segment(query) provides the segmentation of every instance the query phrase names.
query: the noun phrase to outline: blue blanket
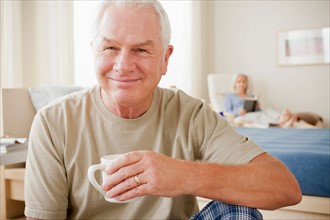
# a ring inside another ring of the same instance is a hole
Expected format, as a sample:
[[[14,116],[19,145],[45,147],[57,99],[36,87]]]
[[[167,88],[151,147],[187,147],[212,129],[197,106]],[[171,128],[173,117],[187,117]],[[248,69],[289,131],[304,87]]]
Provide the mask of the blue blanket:
[[[266,150],[270,154],[276,157],[286,164],[297,179],[304,195],[330,197],[330,129],[293,129],[271,128],[264,129],[252,128],[247,128],[237,127],[236,130],[240,133],[249,137]]]

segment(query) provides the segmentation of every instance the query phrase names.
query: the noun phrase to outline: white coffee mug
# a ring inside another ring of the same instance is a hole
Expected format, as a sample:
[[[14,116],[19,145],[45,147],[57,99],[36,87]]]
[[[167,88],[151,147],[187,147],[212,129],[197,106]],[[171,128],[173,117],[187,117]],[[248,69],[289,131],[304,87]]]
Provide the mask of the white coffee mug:
[[[110,176],[105,173],[105,169],[113,160],[123,154],[115,154],[113,155],[109,155],[101,157],[101,163],[99,164],[95,164],[90,166],[88,170],[88,178],[90,182],[104,197],[106,201],[116,203],[126,203],[135,201],[141,198],[138,197],[133,199],[132,199],[124,201],[120,201],[114,198],[108,198],[106,197],[106,193],[102,188],[100,184],[96,181],[94,173],[99,170],[102,171],[102,181],[105,182],[106,182],[109,177]]]

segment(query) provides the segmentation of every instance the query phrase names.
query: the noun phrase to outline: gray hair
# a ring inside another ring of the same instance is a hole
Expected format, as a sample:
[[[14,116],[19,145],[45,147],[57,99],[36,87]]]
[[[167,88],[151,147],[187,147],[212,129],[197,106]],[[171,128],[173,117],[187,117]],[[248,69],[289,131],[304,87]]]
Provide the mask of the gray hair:
[[[139,7],[144,7],[149,6],[153,7],[155,11],[158,14],[159,18],[161,35],[163,43],[163,47],[165,48],[169,45],[171,37],[171,31],[170,22],[167,14],[160,2],[157,0],[103,0],[99,5],[96,10],[94,20],[92,24],[91,35],[93,41],[97,36],[99,30],[99,26],[102,19],[107,8],[112,5],[120,5],[136,7],[141,6]]]
[[[236,84],[239,77],[244,77],[246,80],[247,86],[245,90],[245,93],[247,93],[249,89],[249,79],[247,74],[243,73],[240,73],[235,76],[234,84],[233,88],[234,86],[234,91],[236,88]]]

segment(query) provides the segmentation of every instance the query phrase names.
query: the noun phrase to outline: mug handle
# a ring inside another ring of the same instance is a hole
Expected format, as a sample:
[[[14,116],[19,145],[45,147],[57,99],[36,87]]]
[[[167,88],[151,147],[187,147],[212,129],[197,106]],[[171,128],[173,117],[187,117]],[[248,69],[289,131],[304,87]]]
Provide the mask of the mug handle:
[[[97,170],[101,170],[104,171],[107,165],[105,164],[94,164],[96,165],[91,165],[88,169],[88,178],[91,184],[104,196],[105,196],[105,192],[100,185],[96,180],[94,175]]]

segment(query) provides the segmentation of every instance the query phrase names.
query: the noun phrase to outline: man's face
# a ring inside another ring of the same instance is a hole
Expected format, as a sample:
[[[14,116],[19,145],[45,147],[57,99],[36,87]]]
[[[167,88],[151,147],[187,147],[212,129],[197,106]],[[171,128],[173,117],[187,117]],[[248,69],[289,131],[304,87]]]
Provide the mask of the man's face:
[[[110,6],[101,21],[98,36],[93,43],[93,50],[95,58],[95,66],[97,78],[110,103],[113,104],[127,107],[138,104],[141,105],[150,103],[152,99],[152,93],[154,89],[158,84],[162,76],[167,70],[168,59],[173,50],[171,46],[164,52],[160,29],[159,19],[153,9],[144,7],[140,8],[117,6]]]

